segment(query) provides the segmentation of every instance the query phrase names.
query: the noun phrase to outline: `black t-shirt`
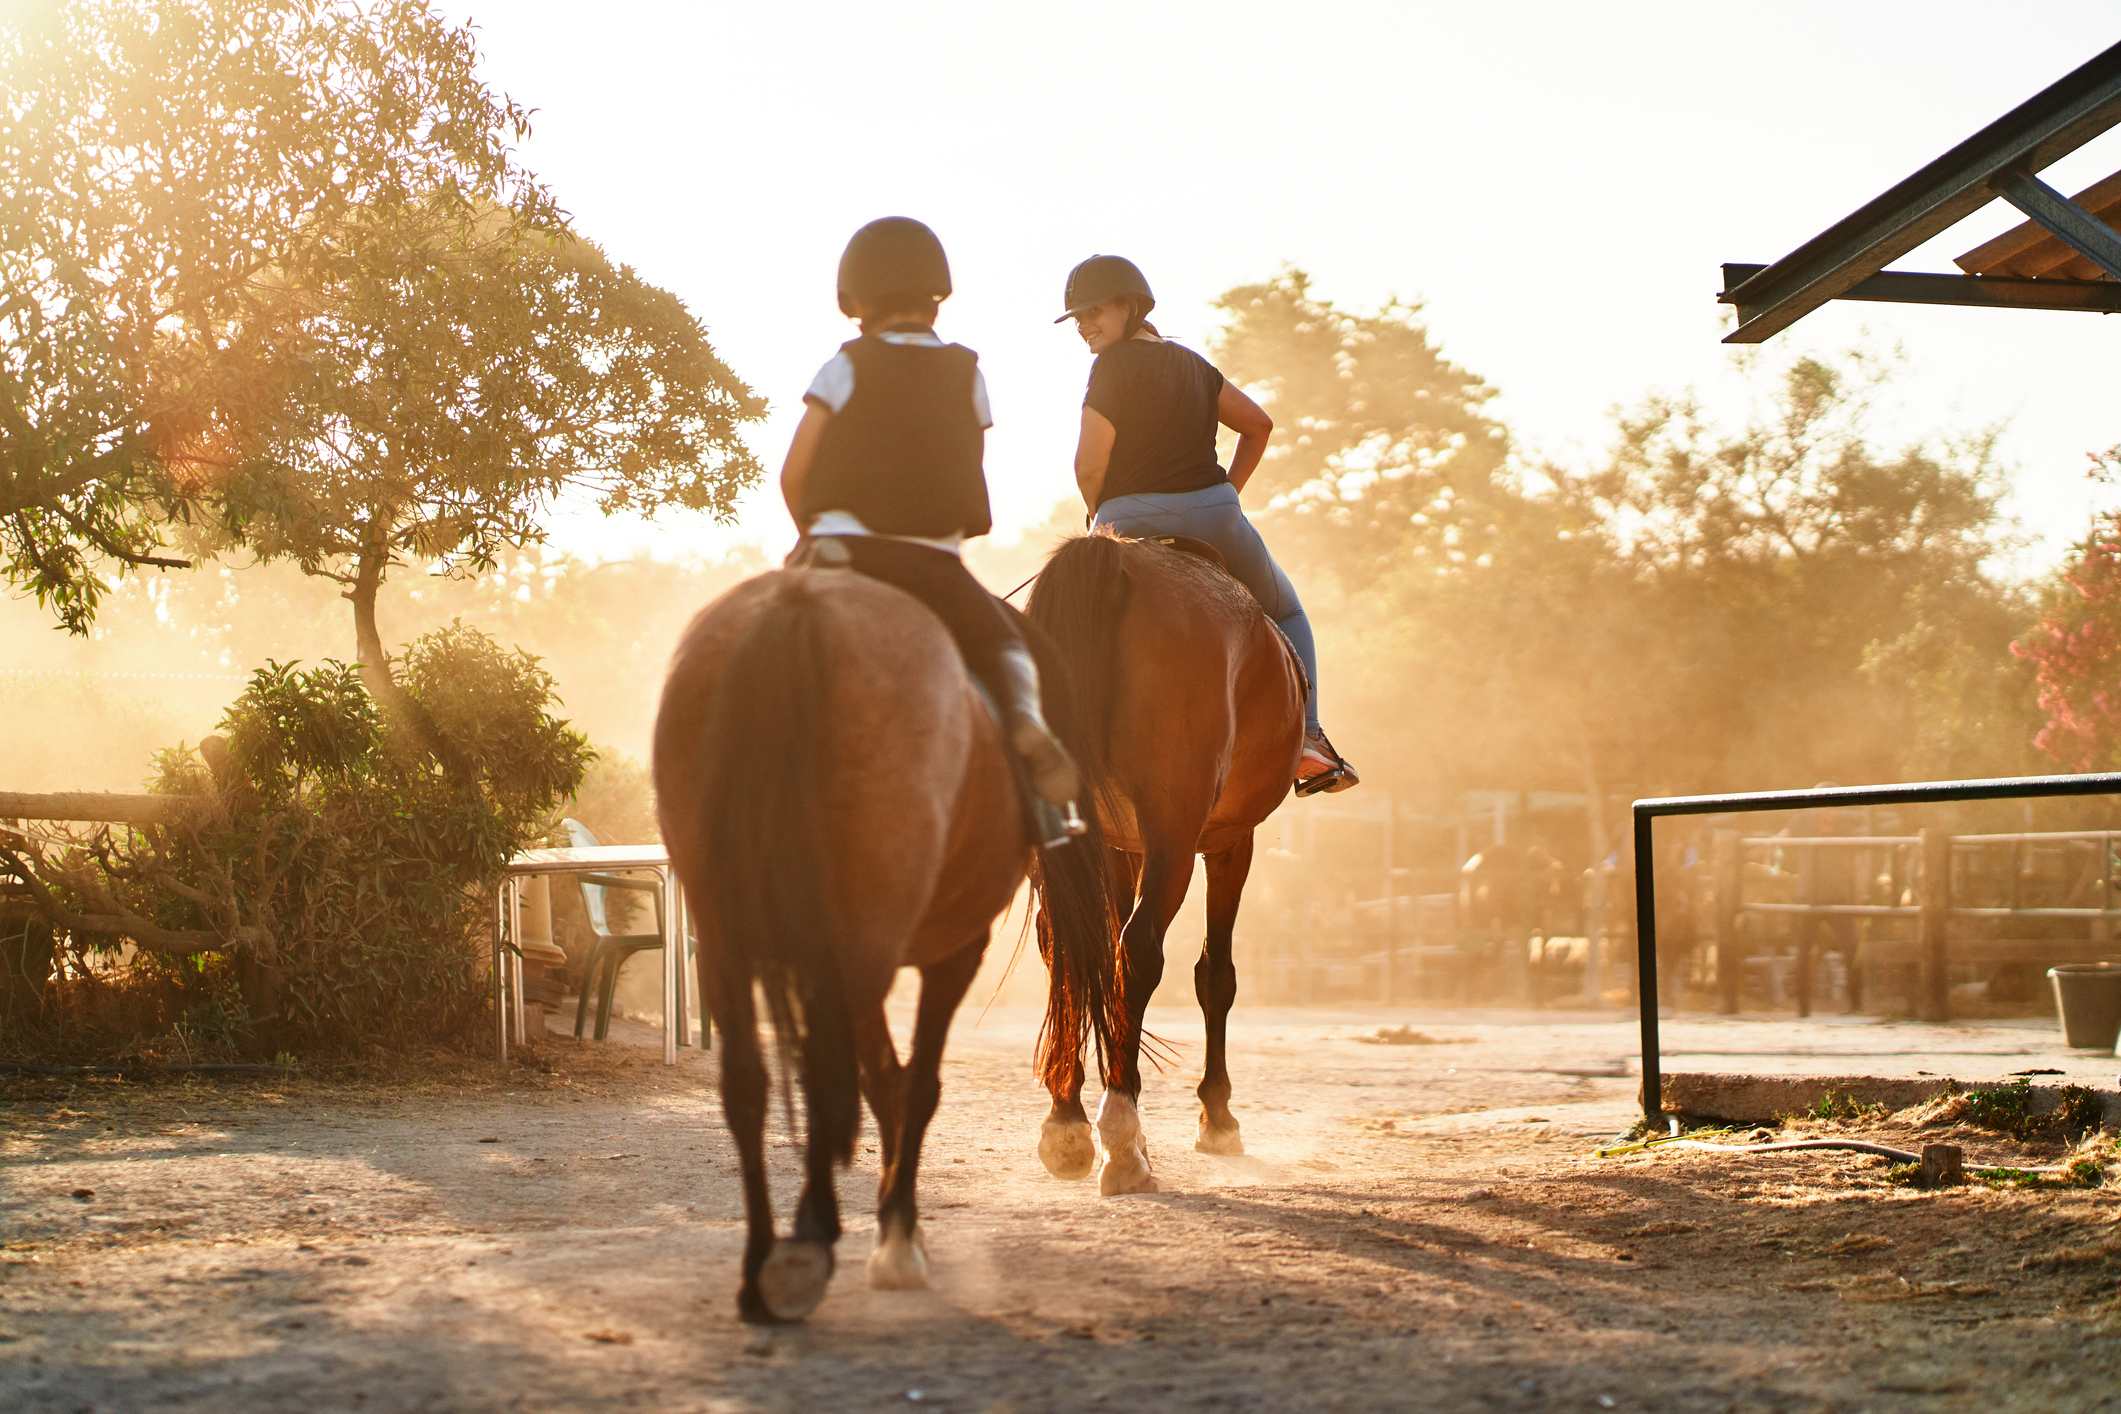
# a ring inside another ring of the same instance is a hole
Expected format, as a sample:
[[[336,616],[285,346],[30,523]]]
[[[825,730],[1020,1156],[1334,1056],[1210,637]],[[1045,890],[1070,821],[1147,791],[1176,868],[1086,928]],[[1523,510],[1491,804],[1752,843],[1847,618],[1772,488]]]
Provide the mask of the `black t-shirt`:
[[[1201,356],[1168,340],[1128,339],[1107,348],[1093,362],[1084,404],[1112,422],[1117,434],[1101,491],[1101,502],[1130,494],[1191,492],[1208,488],[1228,480],[1216,459],[1217,407],[1224,376]]]

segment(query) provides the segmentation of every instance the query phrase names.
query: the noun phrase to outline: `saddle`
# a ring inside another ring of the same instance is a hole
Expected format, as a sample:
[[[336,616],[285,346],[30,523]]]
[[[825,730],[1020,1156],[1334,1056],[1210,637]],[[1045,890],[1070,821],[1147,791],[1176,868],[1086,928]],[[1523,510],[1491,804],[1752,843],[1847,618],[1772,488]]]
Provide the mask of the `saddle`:
[[[1227,563],[1219,550],[1207,542],[1189,537],[1172,535],[1145,537],[1149,541],[1205,561],[1228,574]]]

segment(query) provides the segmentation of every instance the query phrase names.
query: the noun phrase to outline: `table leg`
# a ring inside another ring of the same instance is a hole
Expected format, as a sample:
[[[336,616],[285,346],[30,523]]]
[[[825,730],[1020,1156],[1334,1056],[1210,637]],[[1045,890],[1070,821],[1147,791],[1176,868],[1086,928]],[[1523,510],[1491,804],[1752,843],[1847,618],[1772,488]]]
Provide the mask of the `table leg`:
[[[664,894],[665,944],[663,950],[664,971],[663,988],[664,1060],[666,1065],[676,1065],[679,1029],[682,1024],[682,1010],[678,995],[679,960],[682,953],[682,935],[674,937],[668,931],[676,921],[676,887],[674,870],[666,868],[661,873]]]
[[[505,1064],[508,1058],[508,1028],[505,1002],[506,996],[503,959],[505,954],[503,931],[508,884],[505,879],[497,890],[494,907],[491,981],[496,1018],[498,1059]]]

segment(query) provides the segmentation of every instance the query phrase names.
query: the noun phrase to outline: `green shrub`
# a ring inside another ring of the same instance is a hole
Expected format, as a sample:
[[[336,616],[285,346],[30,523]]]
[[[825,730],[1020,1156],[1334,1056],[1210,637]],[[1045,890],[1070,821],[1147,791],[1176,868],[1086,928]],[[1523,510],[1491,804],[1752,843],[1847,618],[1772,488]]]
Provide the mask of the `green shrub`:
[[[2038,1115],[2032,1112],[2030,1080],[2020,1077],[2008,1085],[1994,1089],[1967,1091],[1964,1119],[1980,1127],[2004,1133],[2022,1141],[2056,1138],[2072,1142],[2103,1125],[2103,1103],[2097,1092],[2084,1086],[2062,1086],[2058,1108]]]
[[[268,664],[224,714],[218,739],[161,753],[150,790],[203,801],[176,824],[95,834],[58,858],[39,856],[35,872],[76,912],[131,915],[174,937],[200,935],[217,944],[218,960],[136,954],[133,971],[176,970],[184,996],[170,1039],[187,1054],[330,1047],[455,1032],[483,1014],[494,889],[511,854],[545,835],[556,806],[579,786],[591,755],[585,737],[554,717],[553,683],[536,660],[459,623],[414,641],[395,664],[403,699],[392,721],[347,664]],[[72,956],[115,954],[118,937],[85,932],[66,940]]]

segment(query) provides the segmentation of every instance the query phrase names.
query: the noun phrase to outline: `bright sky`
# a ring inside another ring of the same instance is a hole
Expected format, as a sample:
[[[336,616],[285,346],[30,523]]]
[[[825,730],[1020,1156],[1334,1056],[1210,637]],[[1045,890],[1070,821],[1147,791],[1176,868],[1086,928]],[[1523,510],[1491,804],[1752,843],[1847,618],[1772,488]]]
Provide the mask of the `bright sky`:
[[[525,156],[593,240],[688,302],[727,359],[776,409],[752,444],[776,472],[809,378],[852,329],[835,311],[832,280],[840,248],[857,225],[885,213],[920,217],[946,241],[958,290],[939,327],[981,352],[997,418],[987,465],[999,525],[1033,524],[1073,488],[1068,468],[1088,356],[1068,326],[1054,327],[1066,270],[1093,251],[1132,256],[1158,291],[1160,328],[1198,346],[1219,291],[1300,264],[1325,296],[1352,306],[1419,298],[1446,353],[1502,389],[1497,409],[1535,450],[1562,455],[1603,444],[1606,410],[1655,388],[1714,387],[1730,375],[1715,296],[1721,261],[1775,259],[2121,37],[2112,3],[2027,3],[1999,30],[1995,4],[1346,4],[683,4],[641,0],[449,0],[478,24],[488,80],[540,113]],[[2121,441],[2121,328],[2092,315],[1835,303],[1769,343],[1769,354],[1842,348],[1860,336],[1906,347],[1910,432],[2008,420],[2015,511],[2051,552],[2081,534],[2092,503],[2083,454]],[[570,517],[558,539],[590,555],[711,548],[732,536],[678,519],[643,528]],[[2021,218],[1999,202],[1895,267],[1932,270]],[[2121,166],[2119,130],[2046,172],[2069,192]],[[749,500],[737,537],[779,548],[793,538],[770,484]]]

